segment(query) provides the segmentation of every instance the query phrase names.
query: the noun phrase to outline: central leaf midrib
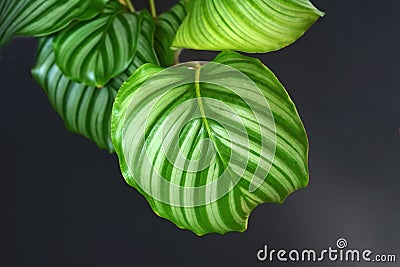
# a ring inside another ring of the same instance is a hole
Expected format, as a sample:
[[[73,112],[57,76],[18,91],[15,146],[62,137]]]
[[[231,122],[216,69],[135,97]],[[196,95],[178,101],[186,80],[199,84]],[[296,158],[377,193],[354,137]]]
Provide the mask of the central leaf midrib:
[[[197,63],[195,73],[195,86],[196,96],[200,111],[203,123],[206,129],[207,133],[209,137],[213,143],[216,151],[217,151],[218,156],[224,166],[225,171],[226,170],[228,165],[227,164],[222,156],[222,155],[217,146],[217,144],[215,140],[214,141],[214,136],[212,135],[212,131],[207,119],[205,112],[201,94],[200,89],[200,83],[201,65]]]

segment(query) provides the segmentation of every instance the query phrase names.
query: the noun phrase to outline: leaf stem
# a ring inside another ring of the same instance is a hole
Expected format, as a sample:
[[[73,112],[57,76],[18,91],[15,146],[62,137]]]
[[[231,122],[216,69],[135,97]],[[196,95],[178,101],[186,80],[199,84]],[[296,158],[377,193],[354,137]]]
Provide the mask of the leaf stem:
[[[135,11],[135,9],[131,1],[132,0],[119,0],[120,3],[128,7],[131,12],[134,13]]]
[[[204,108],[200,91],[200,71],[201,65],[199,64],[196,65],[195,78],[195,84],[196,96],[197,98],[200,111],[203,121],[204,124],[210,137],[211,137],[211,130],[208,123]]]
[[[180,60],[179,60],[181,53],[183,49],[179,49],[175,51],[174,54],[174,64],[176,65],[180,63]]]
[[[213,136],[212,131],[207,119],[203,103],[203,101],[200,90],[200,78],[201,66],[200,64],[196,64],[195,69],[196,67],[195,74],[195,86],[196,96],[198,103],[202,119],[203,122],[205,126],[209,137],[213,143],[216,151],[221,161],[225,167],[225,169],[228,165],[223,158],[221,153],[217,146]]]
[[[157,17],[157,13],[156,9],[155,0],[149,0],[151,12],[153,18],[156,18]]]

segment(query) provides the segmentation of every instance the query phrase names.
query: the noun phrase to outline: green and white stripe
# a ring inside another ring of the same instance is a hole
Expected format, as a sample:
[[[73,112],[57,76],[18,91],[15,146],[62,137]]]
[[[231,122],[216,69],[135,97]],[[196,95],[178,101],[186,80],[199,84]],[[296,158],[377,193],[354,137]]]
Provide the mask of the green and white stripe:
[[[261,91],[261,95],[257,95],[243,85],[240,79],[208,64],[196,68],[186,65],[166,70],[150,64],[140,67],[121,88],[114,103],[112,119],[112,140],[120,160],[121,169],[126,181],[144,195],[156,214],[171,221],[181,228],[188,229],[199,235],[210,233],[225,233],[231,231],[245,231],[250,212],[259,204],[269,202],[282,203],[289,194],[308,185],[308,170],[307,165],[308,143],[305,131],[295,107],[285,90],[273,73],[259,61],[233,52],[223,52],[213,61],[229,67],[248,77]],[[218,85],[218,79],[226,84],[226,80],[232,80],[229,88]],[[273,118],[268,118],[268,104]],[[271,149],[265,152],[263,142]],[[193,82],[193,75],[200,77]],[[261,119],[257,114],[266,115]],[[143,135],[140,129],[145,129]]]
[[[176,60],[175,58],[179,51],[173,50],[171,48],[174,39],[177,31],[186,16],[186,10],[184,0],[181,0],[179,3],[166,12],[158,16],[155,21],[156,25],[155,40],[155,48],[161,62],[161,66],[168,67],[174,65]]]
[[[196,0],[192,0],[190,4],[189,14],[188,15],[179,29],[173,44],[174,47],[204,50],[230,50],[248,52],[267,52],[277,50],[287,46],[294,42],[306,32],[323,13],[315,8],[309,0]]]
[[[143,18],[142,13],[130,13],[128,9],[117,2],[113,2],[107,3],[105,11],[90,21],[78,22],[72,24],[58,34],[53,43],[57,64],[64,74],[70,79],[77,82],[92,86],[101,87],[108,83],[113,78],[123,72],[134,58],[137,46],[140,30],[140,25]]]
[[[74,82],[65,77],[61,71],[55,63],[55,58],[52,46],[53,37],[48,37],[40,39],[37,62],[32,71],[33,76],[44,90],[52,106],[59,114],[63,120],[68,130],[82,135],[93,141],[98,147],[113,152],[114,150],[111,140],[110,129],[110,124],[112,107],[116,93],[122,84],[137,68],[146,63],[159,64],[153,49],[153,36],[148,34],[154,31],[154,24],[151,18],[148,14],[144,14],[141,26],[141,32],[138,42],[138,51],[127,69],[121,74],[112,80],[104,87],[100,89],[92,86],[88,86]]]
[[[87,20],[97,15],[104,7],[104,5],[108,0],[25,0],[0,0],[0,46],[5,44],[15,35],[25,35],[42,36],[50,34],[60,30],[65,27],[73,20]]]
[[[81,134],[93,141],[99,148],[106,149],[112,153],[113,147],[110,136],[110,123],[112,106],[118,87],[107,86],[101,89],[84,85],[71,81],[65,77],[55,63],[54,53],[52,49],[52,44],[53,38],[44,38],[40,40],[38,55],[38,60],[32,71],[33,76],[44,90],[52,106],[59,114],[63,120],[67,129],[72,132]]]
[[[154,48],[154,37],[155,25],[153,20],[151,16],[148,11],[144,10],[139,13],[142,19],[140,27],[140,34],[137,43],[137,47],[135,55],[133,59],[125,71],[110,81],[109,85],[119,88],[140,66],[147,63],[151,63],[156,65],[160,64]]]

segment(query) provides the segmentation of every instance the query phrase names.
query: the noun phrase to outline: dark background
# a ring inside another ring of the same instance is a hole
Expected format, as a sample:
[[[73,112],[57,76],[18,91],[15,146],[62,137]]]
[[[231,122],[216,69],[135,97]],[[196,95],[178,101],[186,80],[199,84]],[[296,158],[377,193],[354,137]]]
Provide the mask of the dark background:
[[[267,204],[258,207],[251,216],[247,233],[231,233],[224,236],[214,234],[199,238],[188,231],[180,230],[168,221],[158,218],[152,211],[143,197],[125,183],[120,173],[116,156],[99,150],[90,141],[66,131],[61,120],[50,106],[43,92],[30,76],[30,70],[35,60],[36,41],[28,38],[15,39],[0,50],[0,80],[1,94],[0,115],[1,168],[0,189],[0,266],[247,266],[273,266],[282,264],[258,263],[255,253],[266,244],[275,249],[308,248],[319,249],[334,245],[339,236],[346,238],[351,248],[370,249],[377,253],[394,253],[400,261],[400,216],[399,212],[400,160],[400,66],[399,1],[314,0],[315,5],[327,13],[306,35],[293,45],[278,52],[258,56],[273,70],[284,84],[295,102],[308,131],[310,142],[310,187],[292,195],[283,205]],[[185,51],[181,60],[211,60],[215,53]],[[365,263],[325,263],[321,264],[299,263],[289,266],[366,266]],[[159,1],[160,12],[176,1]],[[137,7],[145,6],[146,1],[135,1]],[[380,266],[399,266],[387,263]]]

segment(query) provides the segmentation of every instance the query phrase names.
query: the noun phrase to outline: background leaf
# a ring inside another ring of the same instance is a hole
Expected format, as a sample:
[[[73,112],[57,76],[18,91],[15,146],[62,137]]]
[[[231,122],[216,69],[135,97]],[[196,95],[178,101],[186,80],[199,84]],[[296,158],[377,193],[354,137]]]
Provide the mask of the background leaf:
[[[116,2],[110,2],[103,13],[89,21],[74,23],[58,34],[53,43],[57,65],[67,77],[74,81],[92,86],[101,87],[108,83],[111,79],[122,73],[129,65],[135,55],[140,31],[140,25],[143,18],[143,15],[137,13],[133,14],[128,11],[126,7]]]
[[[171,49],[171,47],[177,31],[186,16],[185,3],[184,1],[181,1],[173,7],[168,11],[162,14],[156,18],[155,47],[158,56],[161,62],[161,66],[169,67],[175,64],[175,56],[179,51]]]
[[[72,132],[80,134],[93,141],[100,148],[113,152],[114,150],[111,140],[110,127],[111,111],[115,96],[119,88],[122,84],[137,68],[146,63],[159,64],[153,49],[153,42],[154,22],[146,11],[143,15],[143,22],[141,25],[141,32],[138,43],[138,51],[127,69],[103,88],[98,88],[77,83],[66,78],[55,63],[55,58],[52,46],[53,37],[43,38],[40,40],[37,63],[32,70],[32,74],[44,90],[51,104],[64,121],[66,128]]]
[[[67,129],[72,132],[81,134],[94,142],[99,148],[106,149],[110,152],[114,151],[110,136],[110,127],[111,111],[115,96],[119,87],[117,86],[107,86],[101,89],[84,85],[71,81],[65,77],[55,63],[55,59],[52,44],[53,38],[44,38],[40,40],[38,52],[38,59],[36,64],[32,70],[32,75],[44,90],[52,106],[59,114],[63,120]]]
[[[41,36],[53,33],[65,27],[73,20],[84,20],[92,18],[96,15],[103,9],[104,5],[108,0],[26,0],[2,0],[0,3],[0,46],[5,44],[15,35],[28,35]]]
[[[294,105],[283,87],[271,71],[264,66],[260,61],[231,52],[223,52],[214,61],[239,71],[251,79],[262,91],[261,97],[254,97],[249,89],[235,80],[237,75],[229,76],[208,64],[200,68],[201,72],[208,68],[202,77],[224,80],[232,76],[232,86],[237,86],[248,98],[255,109],[251,109],[243,99],[225,87],[203,82],[192,84],[189,77],[195,75],[195,67],[185,66],[175,67],[166,71],[156,66],[147,64],[138,69],[121,88],[114,103],[112,121],[112,140],[118,154],[123,175],[128,183],[144,195],[156,214],[171,221],[181,228],[188,229],[200,235],[213,232],[224,233],[231,231],[245,231],[250,212],[259,204],[267,202],[282,203],[290,193],[307,185],[308,181],[307,159],[308,155],[308,143],[305,131]],[[225,185],[218,186],[212,190],[196,191],[192,194],[186,194],[185,189],[176,192],[171,184],[180,185],[186,188],[203,186],[212,182],[219,181],[225,172],[232,181],[240,174],[239,180],[229,192],[217,200],[198,205],[190,205],[199,200],[212,199]],[[207,167],[196,172],[178,167],[182,163],[179,152],[186,158],[198,162],[206,161],[211,149],[203,144],[206,140],[211,140],[216,155]],[[267,110],[266,99],[273,114],[273,120],[257,125],[253,111],[256,110],[262,114]],[[271,144],[276,141],[275,157],[263,157],[261,139]],[[239,130],[242,126],[231,119],[239,115],[249,139],[244,141]],[[231,134],[238,135],[238,139],[232,139],[232,147],[226,143],[230,136],[224,130],[220,123],[228,125]],[[245,164],[243,173],[238,172],[235,166]],[[212,112],[218,115],[219,121],[208,117]],[[243,155],[247,147],[249,156],[247,162]],[[199,110],[203,110],[202,117],[194,116]],[[194,101],[192,106],[185,106],[186,101]],[[145,111],[149,107],[154,107],[148,115]],[[254,181],[258,183],[255,189],[251,187]],[[214,106],[214,100],[223,104]],[[164,133],[166,140],[159,139]],[[145,129],[144,135],[141,134],[141,128]],[[232,162],[234,168],[228,167]],[[259,175],[268,173],[267,177]],[[158,180],[158,175],[164,179]],[[169,200],[164,201],[159,196]],[[171,183],[159,182],[163,180]]]
[[[118,76],[113,79],[110,83],[119,88],[138,68],[144,64],[149,63],[160,65],[159,60],[154,49],[154,38],[155,25],[153,19],[147,10],[142,10],[141,14],[143,18],[141,25],[141,33],[138,40],[137,49],[136,53],[134,58],[126,70]]]
[[[302,36],[305,32],[323,13],[319,11],[307,0],[250,0],[246,1],[238,0],[192,0],[190,3],[190,12],[179,29],[173,44],[174,47],[204,50],[231,50],[247,52],[267,52],[280,49],[289,45]]]

